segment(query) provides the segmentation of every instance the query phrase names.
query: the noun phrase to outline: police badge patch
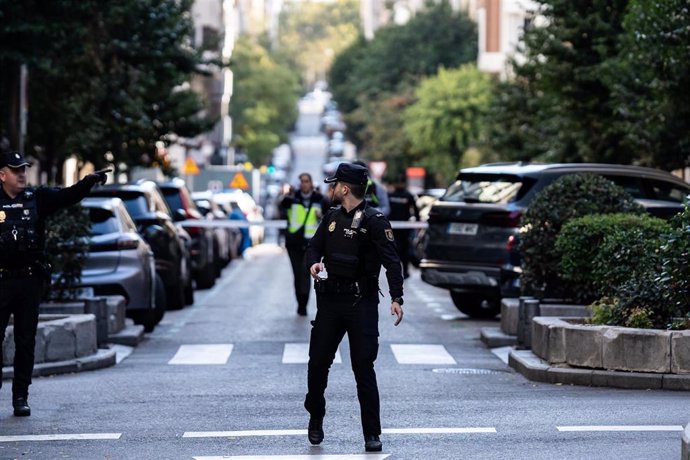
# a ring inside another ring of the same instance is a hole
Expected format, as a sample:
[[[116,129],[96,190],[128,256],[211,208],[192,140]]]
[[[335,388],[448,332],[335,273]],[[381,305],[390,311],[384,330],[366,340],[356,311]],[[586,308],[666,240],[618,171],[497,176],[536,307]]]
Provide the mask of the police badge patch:
[[[333,232],[335,230],[336,226],[336,222],[334,221],[332,221],[329,226],[328,228],[329,232]]]
[[[388,240],[392,242],[394,241],[393,229],[385,229],[385,235]]]

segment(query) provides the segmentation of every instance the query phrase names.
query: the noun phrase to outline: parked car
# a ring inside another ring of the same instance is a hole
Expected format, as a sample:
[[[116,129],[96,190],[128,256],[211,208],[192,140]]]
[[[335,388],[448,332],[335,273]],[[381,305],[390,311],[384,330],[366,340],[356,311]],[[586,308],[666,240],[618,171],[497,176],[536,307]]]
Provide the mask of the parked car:
[[[239,229],[226,227],[218,227],[214,229],[214,237],[217,243],[218,250],[228,262],[234,258],[238,257],[241,244],[242,236]],[[221,222],[225,221],[229,219],[228,214],[219,204],[213,192],[209,191],[192,192],[192,197],[198,209],[205,218],[209,220]]]
[[[150,247],[139,234],[134,222],[119,198],[96,198],[86,197],[81,204],[88,211],[91,224],[91,230],[89,244],[89,253],[83,268],[79,287],[91,295],[120,295],[125,298],[127,316],[133,319],[135,323],[143,325],[147,332],[151,332],[164,316],[165,310],[165,289],[161,277],[156,274],[154,255]]]
[[[602,164],[546,164],[498,163],[460,170],[456,180],[430,209],[424,247],[424,257],[420,263],[423,282],[448,289],[454,303],[459,310],[472,317],[492,317],[500,312],[500,296],[514,296],[519,294],[520,261],[517,241],[521,217],[536,194],[560,176],[576,173],[592,173],[602,175],[623,188],[650,213],[659,217],[668,218],[681,210],[683,201],[690,191],[690,185],[666,172],[642,167]]]
[[[129,184],[109,184],[91,191],[90,196],[109,197],[117,197],[121,199],[135,223],[138,231],[150,246],[155,256],[156,273],[160,276],[164,283],[167,301],[166,305],[167,309],[179,309],[193,301],[193,289],[189,253],[185,235],[174,224],[171,217],[171,213],[156,183],[148,180],[143,180]]]
[[[184,229],[188,232],[192,240],[190,250],[192,265],[192,270],[197,288],[206,289],[213,286],[218,275],[227,262],[227,257],[221,257],[214,236],[214,229],[207,227],[196,227],[185,225]],[[157,183],[172,213],[173,222],[187,222],[204,219],[204,217],[198,209],[183,179],[176,178],[170,181]]]
[[[247,193],[240,190],[216,193],[215,196],[219,204],[225,209],[228,214],[232,213],[234,207],[238,207],[244,215],[250,224],[263,224],[264,220],[263,213],[263,209],[257,205],[252,196]],[[264,239],[264,229],[263,225],[250,225],[249,230],[251,245],[257,245],[262,243]]]

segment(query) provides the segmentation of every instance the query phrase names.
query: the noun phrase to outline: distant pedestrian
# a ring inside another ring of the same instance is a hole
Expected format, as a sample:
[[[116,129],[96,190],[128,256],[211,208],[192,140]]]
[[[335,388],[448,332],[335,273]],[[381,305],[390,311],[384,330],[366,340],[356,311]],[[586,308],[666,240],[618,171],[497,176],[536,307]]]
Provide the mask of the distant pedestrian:
[[[382,451],[379,395],[374,366],[378,351],[378,314],[379,292],[378,280],[381,266],[385,266],[391,297],[390,313],[396,316],[395,326],[403,320],[403,277],[391,227],[386,217],[376,209],[367,206],[364,197],[368,171],[363,166],[341,163],[334,175],[326,179],[326,183],[334,183],[333,200],[341,205],[328,211],[309,244],[306,259],[317,293],[317,312],[311,333],[308,370],[308,390],[304,405],[309,413],[308,439],[313,444],[320,444],[324,438],[323,423],[326,407],[325,394],[329,370],[341,340],[348,334],[352,367],[357,385],[365,447],[367,452]]]
[[[389,200],[388,193],[382,184],[368,176],[366,187],[365,196],[364,197],[368,205],[377,209],[387,217],[389,216],[391,210]],[[366,163],[360,160],[358,160],[353,162],[353,164],[367,168]]]
[[[413,215],[418,222],[420,220],[419,213],[415,198],[406,188],[406,176],[402,175],[395,180],[394,185],[395,189],[389,196],[391,212],[389,217],[391,221],[409,221]],[[395,229],[393,231],[398,251],[403,267],[403,273],[406,280],[409,276],[410,246],[411,233],[411,229]]]
[[[84,198],[96,183],[106,183],[106,170],[90,174],[73,186],[63,189],[42,187],[35,189],[27,188],[26,168],[31,165],[20,152],[0,152],[0,362],[2,358],[2,340],[11,315],[14,315],[14,337],[15,345],[14,376],[12,386],[14,416],[31,416],[31,409],[28,403],[28,390],[33,372],[35,340],[38,321],[38,310],[45,284],[50,281],[50,268],[46,261],[45,246],[45,219],[60,209],[76,204]],[[0,365],[0,388],[2,383]]]
[[[303,172],[299,177],[299,188],[281,199],[279,208],[286,213],[288,226],[285,236],[285,244],[292,266],[294,281],[294,288],[298,306],[297,311],[298,315],[307,316],[307,308],[311,287],[310,277],[305,265],[305,255],[308,242],[313,236],[324,211],[328,207],[328,203],[321,193],[315,190],[311,175]]]

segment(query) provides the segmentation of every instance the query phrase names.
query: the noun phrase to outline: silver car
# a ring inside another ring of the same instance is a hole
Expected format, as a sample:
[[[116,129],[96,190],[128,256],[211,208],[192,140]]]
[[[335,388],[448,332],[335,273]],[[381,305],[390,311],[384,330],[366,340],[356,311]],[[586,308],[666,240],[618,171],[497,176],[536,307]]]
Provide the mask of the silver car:
[[[127,305],[127,316],[132,318],[135,323],[143,325],[149,333],[162,318],[165,311],[165,294],[162,281],[155,271],[155,259],[150,247],[138,233],[136,226],[121,199],[114,198],[87,197],[82,202],[82,206],[88,210],[91,223],[90,252],[83,268],[80,286],[86,294],[101,295],[121,295],[125,297]]]

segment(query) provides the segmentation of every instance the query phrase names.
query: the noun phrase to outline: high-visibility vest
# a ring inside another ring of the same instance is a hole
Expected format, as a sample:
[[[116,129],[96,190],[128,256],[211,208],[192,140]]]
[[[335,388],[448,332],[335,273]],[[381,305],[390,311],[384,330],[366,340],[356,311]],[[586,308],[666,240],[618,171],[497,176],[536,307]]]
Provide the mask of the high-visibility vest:
[[[309,239],[313,237],[318,226],[318,218],[322,215],[320,203],[313,203],[309,211],[309,215],[307,215],[305,206],[301,203],[293,203],[288,212],[288,233],[296,233],[304,223],[304,236]]]
[[[369,178],[367,182],[367,186],[365,194],[365,197],[370,204],[377,206],[380,204],[379,199],[377,195],[377,188],[375,183]]]

